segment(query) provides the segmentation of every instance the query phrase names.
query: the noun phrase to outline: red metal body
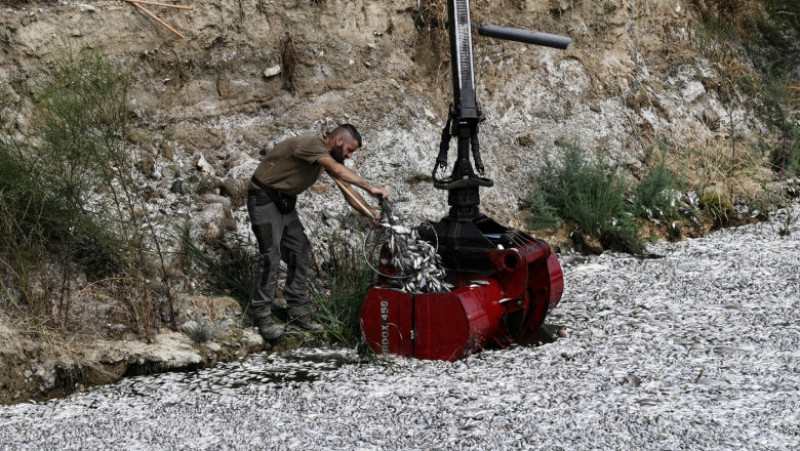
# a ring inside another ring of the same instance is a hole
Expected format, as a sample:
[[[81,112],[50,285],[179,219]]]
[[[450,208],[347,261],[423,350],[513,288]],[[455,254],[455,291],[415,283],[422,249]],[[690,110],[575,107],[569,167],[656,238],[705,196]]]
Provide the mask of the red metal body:
[[[453,361],[489,346],[503,347],[532,335],[541,325],[547,313],[557,305],[563,292],[563,276],[559,262],[547,243],[541,240],[534,239],[518,247],[490,252],[489,257],[496,270],[490,274],[456,273],[449,276],[456,288],[447,293],[409,294],[384,286],[377,286],[368,292],[361,311],[362,328],[367,342],[376,353],[392,354],[425,359]]]

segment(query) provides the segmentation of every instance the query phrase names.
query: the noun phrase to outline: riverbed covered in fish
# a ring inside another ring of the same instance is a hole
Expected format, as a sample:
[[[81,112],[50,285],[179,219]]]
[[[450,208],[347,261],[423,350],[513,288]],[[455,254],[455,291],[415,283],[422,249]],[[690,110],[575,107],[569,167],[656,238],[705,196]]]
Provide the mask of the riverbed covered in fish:
[[[485,351],[453,363],[395,359],[361,360],[354,351],[309,349],[273,355],[263,354],[195,373],[177,373],[135,378],[42,404],[23,404],[0,407],[0,449],[250,450],[273,449],[800,449],[800,225],[800,207],[779,212],[771,222],[718,231],[700,240],[649,245],[649,251],[661,257],[641,259],[609,252],[599,256],[561,255],[567,287],[562,302],[547,321],[567,328],[569,336],[546,345]]]

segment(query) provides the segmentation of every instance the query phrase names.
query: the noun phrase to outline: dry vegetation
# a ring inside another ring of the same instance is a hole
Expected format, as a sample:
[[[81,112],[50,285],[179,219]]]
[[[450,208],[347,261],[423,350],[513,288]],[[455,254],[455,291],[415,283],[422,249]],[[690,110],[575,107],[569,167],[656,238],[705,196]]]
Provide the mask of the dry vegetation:
[[[29,316],[45,328],[88,331],[98,324],[122,324],[142,333],[148,339],[163,317],[174,326],[172,292],[160,241],[153,228],[154,217],[143,208],[142,195],[138,188],[128,138],[130,110],[128,103],[129,76],[107,61],[100,51],[85,49],[58,54],[48,69],[31,84],[34,97],[28,126],[15,129],[21,103],[7,94],[0,97],[0,110],[5,112],[0,121],[3,138],[0,142],[0,166],[4,175],[0,187],[0,306],[20,316]],[[118,308],[101,308],[110,298]],[[103,193],[105,197],[99,200],[96,193]]]

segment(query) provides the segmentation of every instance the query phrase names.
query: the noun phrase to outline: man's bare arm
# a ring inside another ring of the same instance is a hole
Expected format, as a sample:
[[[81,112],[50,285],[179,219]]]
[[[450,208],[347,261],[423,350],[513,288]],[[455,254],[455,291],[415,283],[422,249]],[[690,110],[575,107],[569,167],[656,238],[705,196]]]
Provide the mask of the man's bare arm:
[[[374,197],[378,198],[383,197],[389,197],[389,192],[384,188],[374,186],[365,180],[356,173],[345,166],[339,163],[330,156],[318,159],[317,162],[326,169],[330,176],[343,182],[357,186],[368,192]]]
[[[380,213],[370,207],[360,194],[353,189],[350,185],[345,182],[338,180],[340,179],[333,178],[339,188],[350,206],[372,220],[377,223],[380,218]]]

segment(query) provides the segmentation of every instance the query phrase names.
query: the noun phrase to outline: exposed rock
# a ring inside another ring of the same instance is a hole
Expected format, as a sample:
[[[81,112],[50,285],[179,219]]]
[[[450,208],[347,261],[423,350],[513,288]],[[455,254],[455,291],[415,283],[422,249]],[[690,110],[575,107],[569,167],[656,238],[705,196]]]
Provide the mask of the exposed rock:
[[[242,309],[238,302],[229,297],[189,296],[180,301],[176,307],[181,314],[181,316],[178,321],[179,324],[190,320],[201,321],[221,322],[226,320],[239,321],[242,315]]]
[[[217,91],[221,100],[236,99],[240,99],[247,96],[252,96],[258,94],[253,90],[253,86],[246,80],[236,79],[222,78],[217,81]],[[217,135],[215,136],[218,138],[221,136]]]
[[[281,67],[280,65],[276,65],[268,68],[263,72],[264,77],[266,78],[270,78],[280,74],[281,72]]]
[[[160,155],[169,161],[173,161],[174,159],[174,151],[171,145],[165,141],[161,143],[160,148]]]
[[[221,191],[222,194],[229,197],[233,206],[239,207],[244,205],[247,196],[247,192],[251,178],[259,162],[246,154],[241,153],[231,161],[233,165],[222,182]]]
[[[690,82],[687,86],[682,92],[683,100],[687,103],[691,103],[695,101],[702,95],[706,93],[705,87],[702,82],[696,80]]]
[[[153,155],[147,152],[141,152],[139,160],[137,163],[137,167],[140,172],[146,177],[151,178],[155,175],[155,159]]]
[[[39,339],[31,339],[10,326],[0,314],[0,404],[9,404],[22,401],[63,396],[87,387],[115,382],[126,376],[148,374],[160,372],[192,370],[213,365],[220,361],[230,361],[262,349],[264,342],[254,330],[242,328],[240,321],[241,309],[232,298],[210,298],[198,296],[179,304],[186,307],[186,312],[201,321],[214,321],[220,336],[217,342],[195,343],[185,333],[163,330],[155,334],[151,344],[134,337],[118,340],[87,337],[77,337],[72,341],[44,343]]]
[[[231,200],[225,197],[211,194],[207,194],[200,198],[197,206],[198,210],[191,218],[188,222],[189,234],[194,241],[200,243],[212,243],[222,238],[222,234],[227,230],[234,230],[236,226],[231,209]]]
[[[192,125],[176,126],[173,134],[175,140],[180,142],[185,146],[194,150],[215,150],[221,148],[225,143],[224,135],[221,134],[220,131],[212,127],[203,127]]]
[[[197,169],[206,174],[214,176],[215,170],[213,166],[207,161],[204,155],[200,155],[197,159],[197,163],[194,165]]]

